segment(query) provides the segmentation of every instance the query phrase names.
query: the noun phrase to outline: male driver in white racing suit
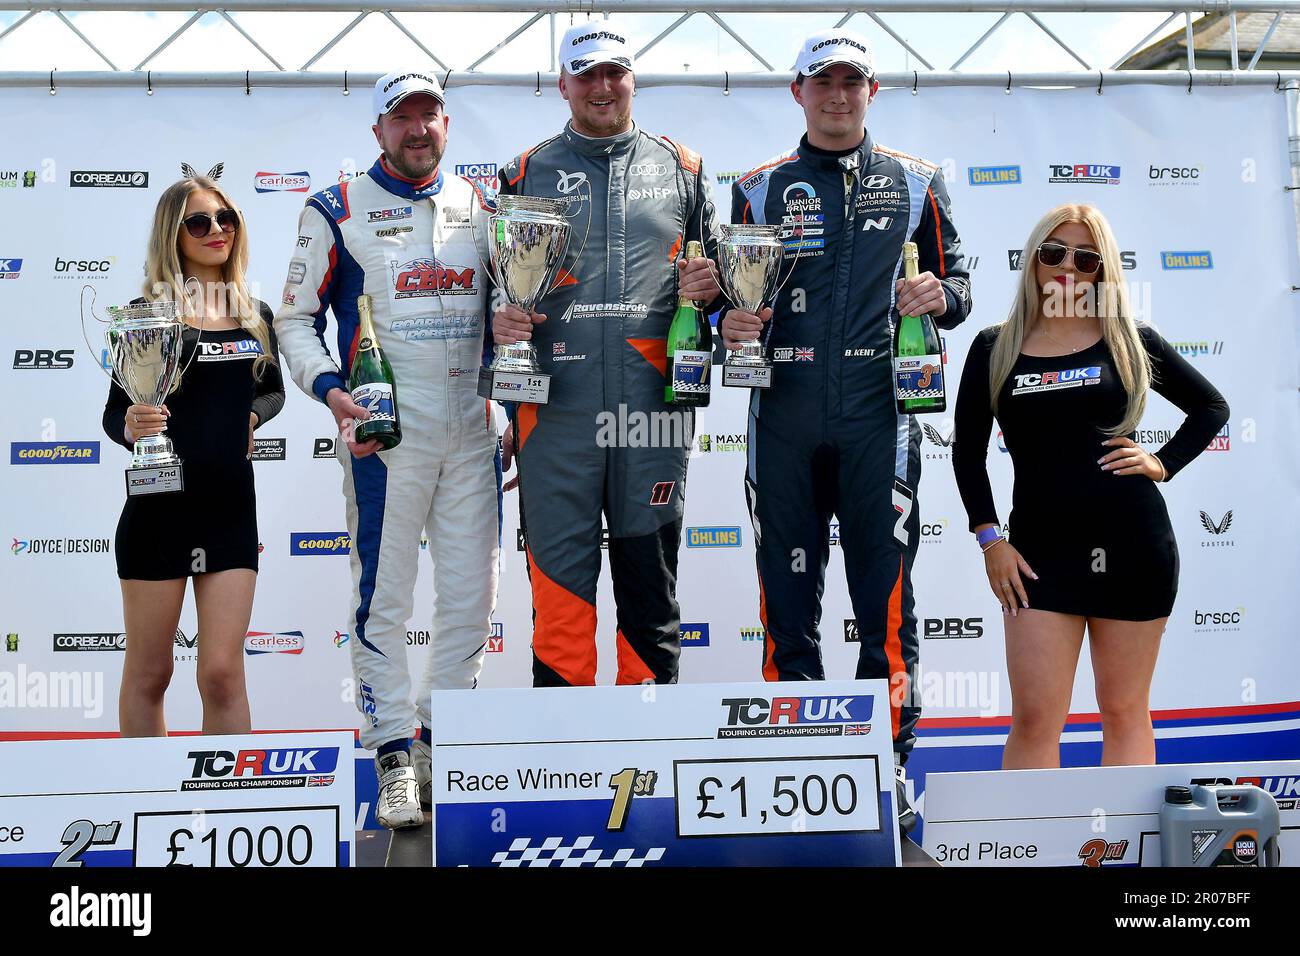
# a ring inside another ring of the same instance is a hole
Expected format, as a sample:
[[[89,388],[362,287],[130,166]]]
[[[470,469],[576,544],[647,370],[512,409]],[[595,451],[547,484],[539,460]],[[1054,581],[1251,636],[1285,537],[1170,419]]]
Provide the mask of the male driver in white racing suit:
[[[483,347],[486,279],[478,262],[469,226],[469,206],[477,197],[470,183],[440,170],[449,122],[442,87],[432,75],[410,70],[387,75],[376,84],[372,112],[382,154],[368,172],[310,196],[300,217],[297,241],[275,327],[284,357],[298,386],[328,406],[341,432],[336,451],[343,468],[353,585],[349,632],[363,747],[375,750],[380,783],[376,817],[387,828],[419,826],[429,799],[429,690],[476,687],[490,630],[497,585],[500,487],[496,432],[488,403],[476,396],[475,385]],[[388,451],[352,441],[351,422],[369,415],[353,401],[346,382],[359,337],[357,296],[371,295],[376,335],[395,376],[402,442]],[[427,532],[435,574],[434,642],[413,703],[405,649],[422,531]],[[337,363],[325,341],[326,309],[332,309],[337,327]]]

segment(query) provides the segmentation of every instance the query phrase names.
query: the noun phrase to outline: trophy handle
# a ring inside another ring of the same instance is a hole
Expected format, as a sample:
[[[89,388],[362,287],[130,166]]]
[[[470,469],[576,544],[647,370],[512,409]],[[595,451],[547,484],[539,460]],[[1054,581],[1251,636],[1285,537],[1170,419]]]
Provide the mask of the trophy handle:
[[[476,200],[470,204],[469,218],[471,235],[479,265],[497,288],[501,288],[502,284],[493,266],[491,254],[489,249],[492,209],[489,209],[487,197],[479,192],[477,184],[472,184]],[[491,205],[496,206],[494,200]]]
[[[570,276],[574,276],[583,254],[589,238],[592,221],[594,216],[592,187],[589,181],[584,181],[579,187],[579,191],[584,184],[587,190],[588,208],[587,224],[582,243],[574,259],[572,266],[567,270]],[[538,305],[541,299],[559,287],[561,281],[559,273],[565,271],[562,254],[560,264],[556,271],[556,274],[548,288],[538,296]],[[566,240],[566,253],[567,255],[568,244]]]
[[[104,324],[104,320],[99,319],[94,310],[94,306],[97,299],[97,292],[92,285],[86,284],[81,288],[80,303],[80,322],[83,339],[91,356],[96,358],[96,364],[107,377],[125,391],[125,385],[113,372],[111,362],[108,368],[105,368],[102,362],[102,358],[94,356],[95,349],[90,343],[85,324],[87,309],[85,301],[87,291],[91,292],[90,315],[95,321]],[[107,341],[107,331],[104,337]]]

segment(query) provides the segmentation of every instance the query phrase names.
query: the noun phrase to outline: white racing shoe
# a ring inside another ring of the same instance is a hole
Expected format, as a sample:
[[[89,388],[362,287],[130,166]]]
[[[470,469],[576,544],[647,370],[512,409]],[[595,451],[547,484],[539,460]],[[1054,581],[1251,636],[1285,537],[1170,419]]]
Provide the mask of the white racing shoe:
[[[376,816],[382,826],[395,830],[422,826],[425,819],[419,803],[416,773],[411,764],[410,755],[404,751],[396,751],[375,759],[379,777]]]
[[[417,780],[419,802],[424,809],[431,809],[431,790],[432,782],[431,759],[431,747],[417,736],[411,743],[411,758]]]

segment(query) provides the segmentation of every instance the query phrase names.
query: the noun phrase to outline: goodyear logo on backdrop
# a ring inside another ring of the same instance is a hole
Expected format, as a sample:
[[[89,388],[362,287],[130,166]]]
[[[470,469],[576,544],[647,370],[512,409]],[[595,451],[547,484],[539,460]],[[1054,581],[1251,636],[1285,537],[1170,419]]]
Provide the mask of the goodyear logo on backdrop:
[[[11,465],[54,464],[97,464],[100,459],[100,444],[97,440],[84,442],[11,442]]]
[[[350,554],[351,546],[350,536],[345,532],[296,532],[290,534],[290,555],[343,555]]]
[[[687,548],[695,548],[739,547],[741,543],[741,529],[737,526],[729,527],[687,527]]]
[[[980,185],[995,185],[1018,184],[1023,182],[1020,165],[1015,165],[1009,166],[974,166],[968,168],[969,184],[973,186]]]
[[[680,643],[682,647],[709,647],[709,623],[680,623],[679,628]]]

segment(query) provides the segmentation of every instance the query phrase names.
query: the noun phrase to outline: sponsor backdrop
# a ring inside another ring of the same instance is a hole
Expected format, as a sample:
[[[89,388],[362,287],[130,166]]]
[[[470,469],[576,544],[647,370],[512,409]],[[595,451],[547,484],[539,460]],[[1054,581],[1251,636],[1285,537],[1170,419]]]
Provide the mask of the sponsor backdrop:
[[[1006,314],[1029,228],[1050,205],[1074,199],[1097,203],[1113,222],[1137,306],[1232,402],[1232,420],[1207,453],[1163,490],[1181,551],[1181,588],[1154,680],[1153,707],[1196,717],[1206,737],[1252,728],[1288,733],[1233,737],[1259,757],[1296,735],[1300,670],[1293,586],[1300,577],[1299,496],[1294,212],[1287,192],[1284,98],[1267,89],[1129,89],[1106,90],[936,89],[883,91],[867,117],[876,142],[942,163],[972,277],[976,310],[964,326],[946,334],[950,404],[971,337]],[[277,306],[294,247],[296,218],[307,194],[366,170],[377,155],[364,96],[343,97],[338,90],[120,90],[63,88],[58,92],[7,90],[2,103],[22,137],[11,141],[0,169],[0,339],[9,409],[0,428],[10,464],[1,470],[6,543],[0,675],[0,734],[112,733],[122,656],[122,614],[111,548],[129,455],[101,434],[100,417],[107,390],[99,328],[86,349],[78,323],[78,298],[85,282],[98,288],[100,309],[138,295],[148,227],[157,198],[187,164],[202,172],[222,163],[221,181],[245,211],[259,296]],[[290,384],[286,409],[258,433],[257,480],[262,567],[245,660],[257,729],[355,728],[347,647],[348,547],[330,414]],[[923,771],[969,765],[949,744],[997,744],[1010,711],[1001,622],[953,483],[951,415],[924,419],[921,546],[915,574],[926,741],[913,764]],[[684,681],[741,681],[759,676],[762,643],[750,528],[742,495],[746,395],[715,380],[712,405],[698,416],[680,568]],[[797,141],[803,116],[784,90],[681,89],[646,89],[635,99],[635,116],[650,131],[665,132],[701,151],[725,220],[734,179]],[[454,88],[446,171],[491,178],[498,164],[559,129],[568,111],[556,91]],[[483,677],[486,687],[525,686],[529,680],[530,605],[513,491],[505,495],[500,599]],[[828,677],[850,677],[858,649],[838,551],[832,548],[822,625]],[[166,703],[170,729],[198,729],[196,615],[188,600],[176,639],[174,688]],[[433,586],[431,564],[423,555],[408,650],[414,663],[428,652]],[[1157,448],[1181,422],[1179,410],[1153,396],[1139,439]],[[1009,505],[1012,465],[995,432],[987,458],[1004,522]],[[602,683],[612,680],[614,615],[606,577],[599,607]],[[1086,654],[1075,686],[1074,713],[1096,711]],[[86,707],[63,691],[98,686],[101,700]],[[1083,720],[1092,749],[1078,760],[1095,760],[1096,727]],[[824,361],[818,342],[800,360]],[[55,674],[83,674],[82,683],[57,682]]]

